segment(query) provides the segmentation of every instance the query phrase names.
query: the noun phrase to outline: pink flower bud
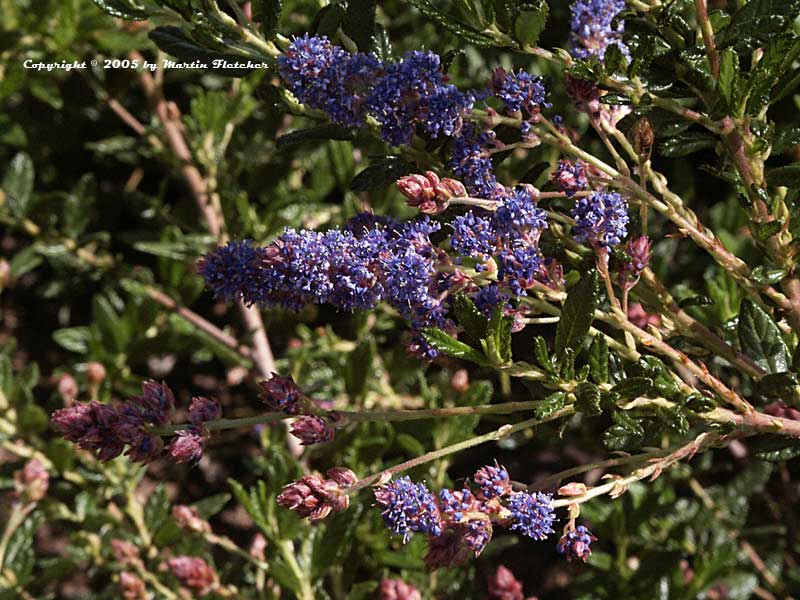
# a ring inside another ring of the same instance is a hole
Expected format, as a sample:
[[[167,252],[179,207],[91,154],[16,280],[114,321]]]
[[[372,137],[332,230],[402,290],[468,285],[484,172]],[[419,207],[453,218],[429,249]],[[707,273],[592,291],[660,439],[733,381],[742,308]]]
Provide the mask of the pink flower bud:
[[[181,528],[197,532],[210,532],[211,528],[209,523],[203,519],[195,508],[184,505],[177,505],[172,508],[172,516]]]
[[[16,496],[30,502],[36,502],[40,500],[45,496],[49,486],[49,476],[47,471],[43,464],[38,459],[34,458],[25,464],[23,468],[15,472],[14,477],[14,484]]]
[[[349,506],[349,498],[347,494],[336,481],[323,479],[315,475],[309,475],[287,485],[277,498],[277,503],[281,506],[297,513],[302,519],[307,517],[313,522],[323,519],[330,514],[346,510]]]
[[[146,600],[150,597],[147,592],[145,583],[136,575],[128,571],[122,571],[120,574],[119,585],[123,600]]]
[[[335,468],[327,469],[326,475],[343,487],[351,487],[357,483],[358,479],[357,475],[352,470],[342,467],[333,467]]]
[[[106,376],[106,369],[100,362],[93,361],[86,364],[86,375],[89,382],[96,385],[102,382]]]
[[[266,560],[266,556],[265,552],[267,547],[267,541],[263,534],[260,533],[256,533],[251,543],[249,550],[249,554],[254,558],[263,562]]]
[[[166,561],[166,568],[170,571],[180,580],[181,584],[196,592],[198,595],[203,596],[209,593],[218,586],[218,577],[216,571],[201,558],[197,557],[183,556],[179,556]]]
[[[639,303],[632,303],[629,305],[627,315],[629,320],[638,327],[643,329],[650,325],[657,327],[661,325],[661,318],[659,314],[651,314],[646,312],[643,306]]]
[[[523,600],[523,586],[516,578],[511,570],[501,564],[489,581],[489,598],[493,600]]]
[[[6,259],[0,259],[0,291],[7,286],[10,280],[10,275],[11,271],[10,264]]]
[[[438,198],[448,200],[454,197],[460,198],[468,196],[465,186],[459,181],[445,177],[436,187],[437,195]]]
[[[380,600],[421,600],[421,594],[416,588],[406,583],[399,579],[394,579],[384,578],[380,584]]]
[[[298,418],[293,424],[291,430],[292,435],[300,439],[302,445],[311,445],[326,442],[332,440],[334,436],[334,430],[330,422],[326,419],[322,417],[314,415],[309,416],[307,415]]]
[[[288,414],[298,414],[300,411],[300,402],[303,397],[303,393],[291,377],[283,377],[273,373],[272,378],[261,382],[261,386],[263,391],[260,399],[273,411],[284,412]]]
[[[117,539],[112,539],[111,544],[115,560],[123,567],[135,567],[141,564],[141,561],[138,547],[129,541]]]
[[[465,393],[469,388],[469,375],[467,369],[459,369],[452,374],[450,381],[450,385],[453,390],[459,393]]]
[[[64,374],[59,377],[57,384],[57,390],[65,404],[69,405],[75,400],[79,392],[78,385],[74,377],[69,374]]]
[[[197,427],[194,426],[187,429],[178,431],[170,443],[168,447],[169,454],[177,463],[196,462],[200,460],[205,446],[205,438],[202,431]]]

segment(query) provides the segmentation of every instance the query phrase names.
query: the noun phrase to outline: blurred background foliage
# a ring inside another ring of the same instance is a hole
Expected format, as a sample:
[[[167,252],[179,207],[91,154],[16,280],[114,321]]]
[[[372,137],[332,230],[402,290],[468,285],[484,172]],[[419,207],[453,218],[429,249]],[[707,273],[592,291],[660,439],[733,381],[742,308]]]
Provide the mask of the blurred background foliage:
[[[256,414],[258,373],[250,355],[203,332],[176,307],[184,307],[249,344],[249,331],[234,308],[213,301],[196,273],[196,259],[215,243],[182,174],[183,164],[169,148],[139,71],[127,69],[26,70],[24,62],[127,60],[134,51],[153,63],[165,56],[146,35],[153,25],[175,23],[175,17],[153,5],[150,22],[117,20],[87,0],[0,0],[0,256],[0,489],[6,490],[0,515],[9,515],[14,472],[33,455],[44,460],[52,477],[47,495],[9,536],[2,560],[1,598],[120,598],[120,562],[110,540],[127,540],[139,547],[148,589],[159,599],[178,590],[177,581],[158,567],[168,556],[199,555],[215,566],[224,585],[216,594],[257,598],[372,598],[383,576],[400,577],[417,586],[426,598],[485,598],[487,579],[500,563],[509,566],[524,583],[526,592],[541,598],[777,598],[800,589],[796,469],[757,461],[742,444],[699,457],[614,501],[603,499],[585,504],[583,516],[599,539],[588,565],[567,565],[550,545],[501,533],[480,558],[459,569],[425,572],[419,539],[405,546],[389,535],[365,493],[346,512],[313,527],[274,505],[279,487],[306,471],[344,465],[363,475],[499,425],[491,419],[460,418],[409,425],[362,424],[320,448],[292,453],[281,426],[215,434],[204,459],[194,468],[159,461],[145,469],[121,458],[104,465],[53,435],[47,419],[51,411],[77,399],[107,401],[137,393],[144,378],[167,380],[184,410],[193,395],[216,396],[228,417]],[[181,124],[194,161],[221,206],[229,236],[267,242],[287,227],[327,228],[369,208],[382,215],[411,216],[394,187],[379,178],[388,149],[365,133],[340,132],[335,140],[286,135],[319,124],[312,118],[288,114],[276,95],[276,72],[262,69],[240,80],[197,70],[171,69],[152,74]],[[387,308],[368,314],[344,314],[327,307],[309,307],[297,314],[276,310],[263,313],[278,372],[292,375],[312,397],[350,407],[414,408],[485,403],[496,397],[530,399],[533,390],[474,367],[466,377],[455,359],[424,368],[402,349],[402,321]],[[451,60],[449,74],[460,87],[481,87],[495,67],[522,67],[552,78],[552,103],[579,133],[589,128],[583,116],[573,114],[555,67],[532,57],[465,44],[404,1],[387,0],[377,8],[377,20],[396,57],[409,49],[430,48]],[[582,420],[561,431],[551,426],[420,468],[412,475],[437,487],[465,477],[496,457],[518,480],[528,481],[606,456],[600,437],[604,424]],[[734,192],[698,165],[715,162],[714,148],[700,146],[690,158],[666,149],[655,160],[680,195],[733,251],[747,260],[753,249]],[[656,245],[655,270],[682,298],[709,297],[690,310],[706,322],[725,329],[738,312],[741,295],[728,276],[690,243],[673,237]],[[285,1],[277,29],[286,35],[324,29],[337,4]],[[498,167],[501,180],[543,182],[549,169],[528,172],[532,166],[558,159],[552,148],[514,154]],[[565,46],[569,27],[567,2],[553,2],[541,46]],[[181,534],[169,510],[176,504],[194,504],[215,533]],[[775,130],[798,131],[798,96],[788,93],[774,110]],[[250,543],[259,531],[267,539],[265,566],[247,558]],[[789,139],[775,156],[786,164],[796,159],[798,140]],[[662,141],[680,128],[652,117]],[[124,12],[128,2],[96,0],[97,4]],[[376,163],[379,168],[352,185],[359,172]],[[106,369],[101,381],[89,371],[96,362]],[[604,156],[599,140],[588,148]]]

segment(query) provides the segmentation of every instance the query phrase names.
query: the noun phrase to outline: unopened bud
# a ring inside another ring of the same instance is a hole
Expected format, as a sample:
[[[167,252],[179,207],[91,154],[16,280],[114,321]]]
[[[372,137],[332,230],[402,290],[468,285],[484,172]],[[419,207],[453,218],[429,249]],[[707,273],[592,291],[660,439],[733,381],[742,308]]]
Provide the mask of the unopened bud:
[[[651,122],[645,116],[634,123],[628,135],[630,141],[637,155],[644,161],[649,160],[651,155],[655,140],[653,128]]]
[[[200,516],[199,512],[195,508],[184,505],[177,505],[172,508],[172,516],[180,527],[188,530],[202,533],[211,531],[210,524]]]
[[[178,431],[168,446],[169,455],[178,463],[193,462],[199,461],[202,456],[205,446],[205,437],[202,430],[198,427],[192,426],[192,427]]]
[[[134,573],[127,571],[120,572],[119,584],[122,600],[148,600],[148,596],[145,583]]]
[[[10,280],[10,275],[11,271],[10,264],[6,259],[0,259],[0,291],[2,291],[8,284]]]
[[[263,534],[257,532],[251,543],[249,550],[249,554],[254,558],[263,562],[266,560],[266,555],[267,541]]]
[[[468,196],[465,186],[459,181],[449,178],[444,178],[436,187],[437,195],[438,199],[447,200],[454,197],[464,197]]]
[[[469,388],[469,375],[467,369],[459,369],[452,374],[450,381],[450,385],[453,390],[459,393],[465,393]]]
[[[332,513],[340,512],[349,508],[349,496],[335,480],[327,480],[315,475],[309,475],[287,485],[277,498],[277,503],[284,508],[294,511],[302,518],[308,518],[313,522],[323,519]]]
[[[200,423],[220,419],[222,415],[222,410],[218,402],[215,400],[203,397],[193,397],[189,409],[189,420],[193,423]]]
[[[36,502],[40,500],[45,496],[49,486],[49,476],[47,471],[43,464],[38,459],[34,458],[25,464],[23,468],[15,472],[14,477],[14,481],[15,493],[18,497],[30,502]]]
[[[89,383],[96,385],[102,383],[106,376],[106,369],[100,362],[92,361],[86,364],[86,376]]]
[[[648,236],[640,236],[629,240],[626,246],[626,252],[630,259],[625,267],[631,277],[635,279],[639,277],[642,271],[648,267],[651,256],[651,244]]]
[[[428,171],[424,174],[414,174],[402,177],[397,182],[398,189],[407,199],[407,205],[418,208],[424,214],[438,214],[446,210],[450,198],[466,196],[466,190],[460,182],[448,178],[441,180],[435,172]]]
[[[332,440],[334,436],[334,430],[332,425],[327,419],[314,415],[309,416],[300,416],[293,424],[291,430],[292,435],[300,439],[302,445],[311,445],[326,442]]]
[[[326,473],[328,477],[343,487],[351,487],[357,483],[358,479],[357,475],[352,470],[342,467],[334,467],[327,470]]]
[[[380,584],[380,600],[421,600],[421,594],[416,588],[406,583],[399,579],[394,579],[384,578]]]
[[[162,566],[162,570],[168,570],[172,572],[182,585],[187,587],[201,596],[205,595],[218,587],[218,577],[216,571],[201,558],[197,557],[183,556],[178,556],[167,561]]]
[[[518,581],[512,571],[503,565],[499,565],[494,575],[489,580],[488,590],[490,599],[495,600],[523,600],[523,588],[522,583]]]
[[[73,376],[69,374],[62,374],[59,378],[57,384],[57,390],[64,403],[68,405],[72,403],[76,398],[79,391],[77,382]]]

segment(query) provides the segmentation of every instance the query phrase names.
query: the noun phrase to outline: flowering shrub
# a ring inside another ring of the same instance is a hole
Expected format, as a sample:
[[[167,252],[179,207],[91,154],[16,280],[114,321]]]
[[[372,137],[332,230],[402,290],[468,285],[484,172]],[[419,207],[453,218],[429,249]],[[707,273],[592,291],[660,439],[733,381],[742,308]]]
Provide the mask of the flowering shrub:
[[[0,151],[8,163],[1,182],[0,337],[1,598],[382,598],[652,598],[783,598],[800,589],[795,503],[800,433],[800,273],[796,266],[800,189],[799,3],[795,0],[630,0],[410,2],[355,0],[319,5],[270,1],[109,0],[72,4],[49,2],[41,20],[15,0],[4,23]]]

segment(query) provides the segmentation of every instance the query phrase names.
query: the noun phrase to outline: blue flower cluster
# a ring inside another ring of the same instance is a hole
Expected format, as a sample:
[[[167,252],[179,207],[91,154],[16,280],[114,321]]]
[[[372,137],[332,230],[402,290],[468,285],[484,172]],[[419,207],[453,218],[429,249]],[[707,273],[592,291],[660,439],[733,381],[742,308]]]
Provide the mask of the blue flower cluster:
[[[415,532],[439,536],[442,532],[439,509],[436,499],[424,484],[412,482],[410,478],[406,476],[378,488],[375,492],[376,501],[381,505],[384,521],[394,534],[403,535],[403,541],[407,542],[411,534]]]
[[[494,73],[492,79],[492,86],[494,95],[501,100],[506,110],[511,113],[521,113],[525,111],[531,116],[538,114],[541,106],[547,108],[551,106],[547,101],[547,90],[541,77],[532,75],[523,70],[515,72],[508,72],[499,67]]]
[[[586,198],[579,198],[570,213],[576,222],[572,232],[577,242],[583,243],[587,242],[597,249],[609,249],[613,246],[619,244],[627,234],[627,227],[629,220],[627,209],[627,203],[621,195],[615,192],[598,192]]]
[[[451,247],[460,255],[484,261],[495,257],[498,269],[498,281],[502,282],[504,290],[510,291],[513,296],[522,296],[539,274],[543,259],[538,248],[538,242],[541,231],[547,228],[546,213],[538,208],[527,188],[521,187],[511,191],[503,200],[494,213],[483,215],[471,211],[454,219],[452,224],[453,232],[450,239]],[[487,289],[480,297],[480,303],[490,307],[490,297],[502,295],[502,289]],[[486,264],[478,264],[475,270],[480,271],[486,268]]]
[[[464,563],[470,556],[478,556],[492,538],[493,524],[509,527],[537,540],[545,539],[552,532],[555,519],[550,495],[513,492],[507,470],[496,463],[478,470],[473,479],[478,488],[474,493],[467,484],[459,491],[444,489],[440,491],[438,500],[424,484],[416,484],[406,476],[375,489],[375,497],[387,526],[396,534],[403,536],[404,544],[414,532],[426,534],[429,546],[425,561],[432,568],[451,566]]]
[[[555,517],[552,506],[552,498],[549,494],[537,493],[531,494],[524,492],[519,492],[512,495],[509,500],[508,507],[511,513],[512,524],[510,528],[534,539],[542,540],[555,531],[552,527]]]
[[[370,309],[385,300],[417,329],[428,327],[452,329],[454,325],[447,319],[444,298],[447,279],[436,270],[440,260],[449,260],[431,242],[430,235],[439,230],[440,225],[426,218],[401,224],[369,215],[359,215],[342,230],[334,229],[324,232],[288,229],[268,247],[255,247],[249,242],[230,243],[205,256],[200,262],[199,271],[215,295],[228,301],[242,299],[245,303],[263,306],[282,306],[296,311],[308,304],[329,303],[344,310]],[[435,359],[436,351],[419,341],[419,354]]]
[[[622,35],[624,31],[624,20],[619,20],[614,24],[615,17],[627,6],[625,0],[577,0],[571,6],[571,26],[570,51],[573,56],[580,59],[588,59],[594,56],[603,61],[608,46],[617,45],[625,57],[630,58],[629,50],[622,40]]]
[[[278,71],[290,90],[302,103],[325,112],[332,121],[349,127],[362,126],[366,116],[370,115],[380,123],[382,139],[393,146],[408,145],[417,129],[432,138],[445,137],[454,139],[450,166],[473,195],[490,198],[503,188],[496,181],[488,154],[495,134],[464,122],[478,100],[486,96],[474,91],[463,92],[448,82],[443,72],[440,57],[432,52],[414,51],[406,53],[400,62],[382,63],[373,54],[352,53],[332,44],[325,36],[305,36],[293,39],[287,50],[278,60]],[[518,113],[524,110],[531,118],[537,114],[540,106],[547,107],[545,86],[541,78],[522,71],[508,73],[500,69],[492,79],[492,91],[510,113]]]

